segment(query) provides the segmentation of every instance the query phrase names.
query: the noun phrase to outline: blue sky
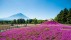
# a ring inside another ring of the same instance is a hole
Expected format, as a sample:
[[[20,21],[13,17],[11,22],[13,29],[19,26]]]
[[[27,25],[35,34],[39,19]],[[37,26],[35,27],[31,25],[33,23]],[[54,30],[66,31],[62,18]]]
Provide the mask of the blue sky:
[[[3,18],[8,17],[15,14],[20,13],[22,13],[30,18],[44,19],[47,19],[54,18],[60,11],[61,10],[65,8],[71,8],[71,0],[0,0],[0,18]]]

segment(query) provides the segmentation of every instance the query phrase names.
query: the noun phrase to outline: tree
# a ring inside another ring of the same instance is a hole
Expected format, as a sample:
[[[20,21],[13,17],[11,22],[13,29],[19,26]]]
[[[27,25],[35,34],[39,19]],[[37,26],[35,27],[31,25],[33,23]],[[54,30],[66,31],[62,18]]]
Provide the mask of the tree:
[[[34,20],[34,24],[36,25],[38,23],[36,17]]]
[[[71,9],[70,7],[69,12],[67,16],[67,23],[70,24],[71,24]]]
[[[34,19],[30,19],[27,21],[31,24],[33,20]]]
[[[21,24],[25,23],[25,20],[23,19],[19,19],[20,23]]]
[[[1,24],[3,24],[3,21],[0,21]]]
[[[26,27],[28,23],[28,18],[25,22],[25,27]]]
[[[63,11],[62,9],[59,14],[55,17],[55,20],[59,22],[60,23],[64,23],[62,22],[63,18],[63,14],[64,16]]]
[[[59,22],[64,24],[67,23],[68,18],[67,20],[68,11],[69,12],[67,8],[65,8],[65,9],[60,11],[60,12],[55,18],[55,20]]]
[[[13,21],[13,24],[16,24],[17,23],[15,18]]]
[[[25,19],[17,19],[17,23],[20,24],[21,24],[25,23]]]
[[[67,23],[67,21],[68,9],[65,8],[64,10],[63,17],[63,23]]]
[[[17,19],[17,23],[20,24],[20,19]]]
[[[11,21],[11,26],[14,26],[13,21]]]
[[[24,23],[25,25],[25,19],[21,19],[22,21],[22,25]]]

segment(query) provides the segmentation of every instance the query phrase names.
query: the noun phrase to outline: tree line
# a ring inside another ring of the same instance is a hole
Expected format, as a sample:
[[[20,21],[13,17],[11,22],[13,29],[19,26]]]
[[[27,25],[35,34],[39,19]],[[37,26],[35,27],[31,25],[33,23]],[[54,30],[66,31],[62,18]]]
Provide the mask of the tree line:
[[[71,8],[67,9],[66,7],[63,11],[62,9],[59,14],[55,17],[55,21],[59,22],[63,24],[71,24]]]
[[[4,20],[0,21],[0,24],[39,24],[45,21],[46,20],[39,20],[35,18],[33,19],[26,19],[28,20],[22,19],[16,19],[8,21],[9,20]]]

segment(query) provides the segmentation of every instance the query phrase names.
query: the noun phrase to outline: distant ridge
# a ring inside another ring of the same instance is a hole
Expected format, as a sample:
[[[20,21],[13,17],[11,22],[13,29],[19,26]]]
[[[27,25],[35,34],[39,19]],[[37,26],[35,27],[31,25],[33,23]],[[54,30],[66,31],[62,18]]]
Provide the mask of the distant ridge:
[[[16,13],[18,14],[15,14],[9,17],[0,19],[1,20],[9,20],[20,19],[28,19],[30,18],[21,13]]]

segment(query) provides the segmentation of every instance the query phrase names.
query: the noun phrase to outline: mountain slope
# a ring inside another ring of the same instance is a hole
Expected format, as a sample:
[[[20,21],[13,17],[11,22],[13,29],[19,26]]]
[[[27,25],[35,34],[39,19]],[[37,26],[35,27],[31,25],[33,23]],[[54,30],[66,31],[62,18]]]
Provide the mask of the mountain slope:
[[[6,18],[2,18],[1,20],[10,20],[19,19],[23,18],[21,19],[29,19],[29,18],[21,13],[18,13],[16,14]]]

